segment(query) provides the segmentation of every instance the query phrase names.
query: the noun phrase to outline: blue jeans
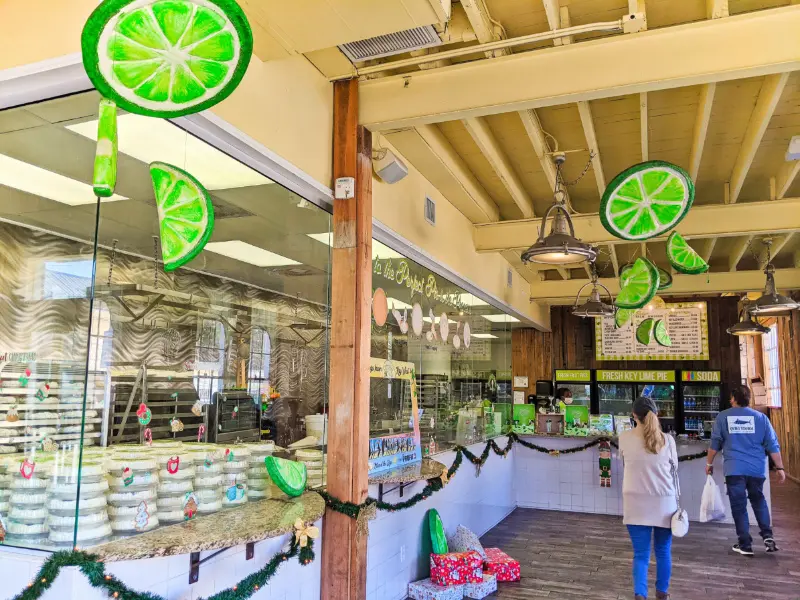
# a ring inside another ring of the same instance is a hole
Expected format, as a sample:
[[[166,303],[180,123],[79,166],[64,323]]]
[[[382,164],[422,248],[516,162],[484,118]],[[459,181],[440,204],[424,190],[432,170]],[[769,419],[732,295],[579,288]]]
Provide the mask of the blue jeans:
[[[648,592],[648,572],[650,556],[651,535],[654,540],[654,547],[656,558],[656,590],[664,593],[668,592],[672,568],[671,553],[672,531],[668,528],[636,525],[627,525],[634,552],[632,571],[635,594],[647,598]]]
[[[747,508],[748,497],[759,527],[761,537],[765,539],[773,537],[769,509],[763,493],[764,477],[739,476],[726,476],[725,480],[733,517],[740,547],[746,549],[752,549],[752,538],[749,531],[750,526]]]

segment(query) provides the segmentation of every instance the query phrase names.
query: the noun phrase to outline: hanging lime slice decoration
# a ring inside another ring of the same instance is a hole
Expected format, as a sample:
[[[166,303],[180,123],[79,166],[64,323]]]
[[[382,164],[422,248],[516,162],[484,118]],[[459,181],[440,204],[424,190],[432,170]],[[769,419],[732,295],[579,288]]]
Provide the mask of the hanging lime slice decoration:
[[[109,197],[113,195],[116,183],[117,169],[117,152],[118,148],[117,135],[117,108],[114,102],[105,98],[100,100],[98,118],[98,131],[93,176],[93,189],[96,196],[103,197]]]
[[[210,197],[199,181],[185,171],[167,163],[154,162],[150,165],[150,169],[158,212],[162,253],[165,271],[172,271],[189,262],[199,254],[212,235],[214,222],[214,213]]]
[[[307,472],[305,464],[268,455],[265,459],[265,465],[268,473],[273,482],[277,485],[279,489],[291,497],[296,497],[301,495],[305,491],[307,479]]]
[[[673,268],[680,273],[687,274],[698,274],[706,272],[709,268],[708,264],[687,242],[679,233],[673,232],[669,237],[667,241],[667,256]]]
[[[631,320],[633,316],[637,311],[637,309],[617,309],[615,316],[615,324],[616,328],[621,328]]]
[[[691,206],[694,198],[694,186],[690,177],[684,170],[670,163],[662,161],[649,161],[632,166],[616,176],[607,187],[602,197],[600,209],[600,219],[606,230],[619,238],[629,240],[645,240],[662,234],[672,229],[684,218]]]
[[[659,274],[659,284],[658,291],[666,290],[672,286],[673,279],[670,273],[660,267],[656,267]],[[620,286],[624,287],[627,281],[632,264],[629,264],[622,267],[619,277],[620,279]]]
[[[251,29],[244,13],[234,0],[105,0],[91,14],[84,27],[81,39],[84,67],[91,81],[103,96],[114,101],[121,108],[131,112],[155,117],[172,118],[202,111],[218,103],[232,93],[243,77],[251,58],[253,42]]]
[[[652,342],[652,338],[654,326],[654,320],[651,318],[647,318],[638,325],[636,332],[636,338],[639,343],[644,345],[648,345]]]
[[[657,343],[662,346],[667,347],[672,346],[672,341],[668,334],[665,322],[663,320],[659,320],[655,323],[654,332],[654,336]]]
[[[441,518],[437,510],[431,509],[428,513],[428,520],[430,531],[432,546],[433,554],[445,554],[449,552],[448,545]]]
[[[623,309],[639,309],[646,305],[657,293],[659,284],[659,276],[657,268],[646,258],[637,258],[624,279],[625,283],[621,288],[615,302],[616,306]]]

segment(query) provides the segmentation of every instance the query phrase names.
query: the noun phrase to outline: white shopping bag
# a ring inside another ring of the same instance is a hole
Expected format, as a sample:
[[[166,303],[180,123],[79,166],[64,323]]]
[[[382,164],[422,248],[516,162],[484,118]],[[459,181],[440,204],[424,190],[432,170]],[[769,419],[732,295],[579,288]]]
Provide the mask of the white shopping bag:
[[[704,522],[723,520],[725,517],[725,506],[718,486],[711,475],[707,475],[706,482],[702,494],[699,521]]]

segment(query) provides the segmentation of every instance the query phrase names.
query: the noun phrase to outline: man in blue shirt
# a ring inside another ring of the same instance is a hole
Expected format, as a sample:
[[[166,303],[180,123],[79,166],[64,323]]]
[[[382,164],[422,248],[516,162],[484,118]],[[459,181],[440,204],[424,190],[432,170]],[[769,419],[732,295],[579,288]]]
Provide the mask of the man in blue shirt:
[[[749,520],[747,510],[748,496],[760,529],[760,533],[767,552],[777,552],[778,548],[773,538],[769,510],[763,491],[766,474],[766,454],[770,455],[776,465],[779,483],[785,483],[785,474],[778,440],[769,419],[763,414],[750,408],[750,390],[745,386],[735,384],[730,401],[732,408],[722,411],[716,418],[712,433],[711,446],[708,452],[706,470],[709,475],[713,473],[713,462],[717,453],[722,451],[724,458],[724,472],[729,499],[738,537],[738,543],[733,546],[734,551],[746,556],[753,556],[752,538],[749,532]]]

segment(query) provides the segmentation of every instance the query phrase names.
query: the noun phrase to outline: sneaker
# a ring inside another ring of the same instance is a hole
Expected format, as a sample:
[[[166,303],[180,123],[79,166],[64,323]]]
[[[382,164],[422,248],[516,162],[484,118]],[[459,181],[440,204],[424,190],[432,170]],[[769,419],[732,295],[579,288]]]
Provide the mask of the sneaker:
[[[732,548],[733,551],[742,555],[747,556],[754,556],[754,552],[753,552],[752,548],[742,548],[739,544],[735,544]]]
[[[778,552],[779,548],[773,538],[767,538],[763,540],[767,553],[771,553]]]

